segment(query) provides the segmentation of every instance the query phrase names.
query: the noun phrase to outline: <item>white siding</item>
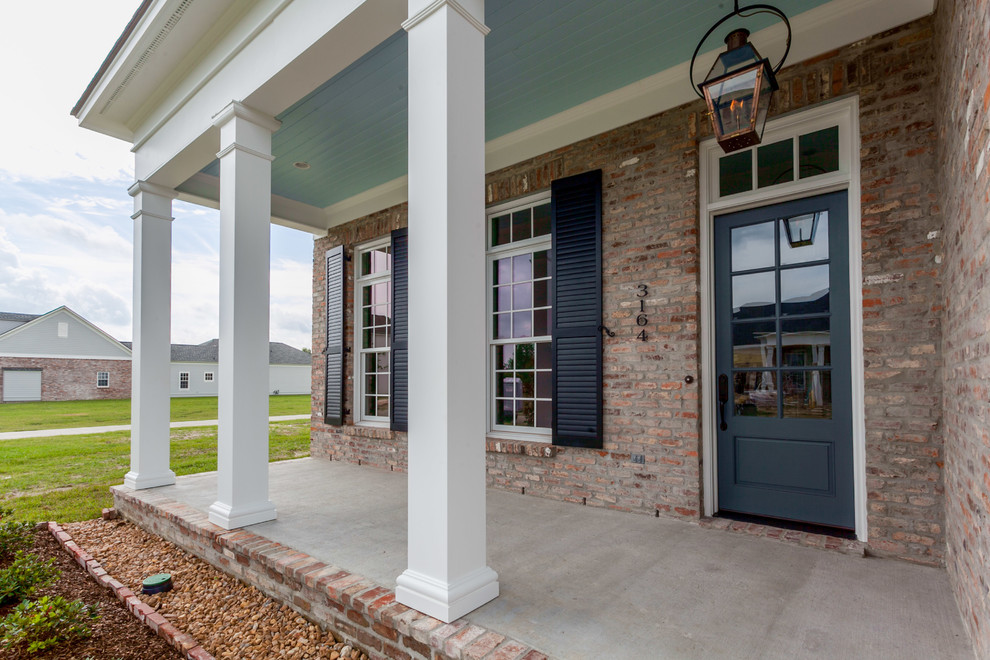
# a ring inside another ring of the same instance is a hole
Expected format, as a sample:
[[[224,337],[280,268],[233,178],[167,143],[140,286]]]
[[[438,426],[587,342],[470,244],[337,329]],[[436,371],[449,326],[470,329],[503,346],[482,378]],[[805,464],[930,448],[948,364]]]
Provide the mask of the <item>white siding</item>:
[[[311,390],[311,382],[312,374],[310,365],[270,365],[269,392],[274,393],[277,389],[280,394],[309,394]]]
[[[109,338],[68,311],[60,310],[15,330],[0,338],[0,355],[16,356],[75,357],[114,359],[130,359],[130,355],[126,348]],[[60,338],[59,325],[64,324],[65,336]]]
[[[4,369],[3,374],[3,402],[27,401],[41,401],[41,370],[20,370]]]

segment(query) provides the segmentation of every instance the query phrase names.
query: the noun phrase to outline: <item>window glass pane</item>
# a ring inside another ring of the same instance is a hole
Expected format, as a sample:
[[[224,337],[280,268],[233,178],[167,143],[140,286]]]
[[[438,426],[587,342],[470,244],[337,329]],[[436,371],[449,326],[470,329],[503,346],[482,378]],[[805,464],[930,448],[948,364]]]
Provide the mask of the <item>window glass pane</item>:
[[[776,321],[759,321],[744,323],[733,323],[732,327],[733,343],[733,366],[740,368],[776,367]]]
[[[512,281],[517,282],[531,280],[533,271],[532,264],[532,254],[524,254],[512,258]]]
[[[543,428],[550,428],[552,421],[552,404],[548,401],[536,401],[536,415],[535,426]]]
[[[524,210],[512,213],[512,242],[528,239],[532,236],[531,227],[531,209]]]
[[[533,307],[543,307],[549,305],[549,280],[534,281],[533,288]]]
[[[530,343],[516,345],[515,356],[516,360],[515,367],[517,369],[534,369],[534,344]]]
[[[534,424],[535,419],[534,401],[516,400],[516,411],[515,426],[532,427]]]
[[[793,139],[788,139],[771,144],[759,146],[757,150],[758,172],[757,170],[758,186],[761,188],[794,180],[793,167]]]
[[[775,305],[776,299],[774,271],[769,272],[732,276],[732,291],[733,319],[739,319],[776,316]]]
[[[494,317],[494,338],[497,339],[511,338],[511,314],[507,313],[503,314],[496,314]]]
[[[839,134],[838,127],[836,126],[800,136],[799,141],[800,178],[806,178],[839,170]]]
[[[362,348],[374,348],[374,331],[369,329],[362,332]]]
[[[550,342],[545,342],[537,344],[536,367],[539,369],[552,369],[552,348]]]
[[[389,377],[386,373],[378,377],[377,386],[377,393],[380,395],[385,395],[389,394]]]
[[[832,404],[830,370],[816,371],[786,371],[782,372],[783,394],[783,417],[788,418],[806,418],[829,419],[832,415]]]
[[[371,252],[363,252],[361,256],[361,264],[360,273],[362,276],[367,275],[371,273]]]
[[[547,371],[538,371],[536,374],[536,397],[548,399],[552,397],[552,382],[551,373]]]
[[[385,397],[378,397],[377,402],[377,415],[380,417],[389,417],[389,399],[386,395]]]
[[[781,335],[784,366],[825,366],[830,365],[830,319],[825,316],[816,318],[796,319],[782,321]]]
[[[366,306],[372,304],[372,291],[371,287],[362,287],[362,304]]]
[[[510,214],[499,216],[491,219],[491,242],[492,246],[508,244],[511,240],[510,234],[511,220]]]
[[[774,221],[732,228],[730,233],[731,251],[731,268],[734,272],[775,266],[774,233]]]
[[[378,358],[379,360],[381,353],[369,353],[365,354],[365,358],[364,373],[373,373],[377,371],[376,367]]]
[[[737,416],[752,416],[777,417],[777,398],[776,373],[772,371],[737,371],[733,373],[734,395],[734,401],[733,414]]]
[[[364,385],[366,394],[372,395],[376,393],[376,375],[369,375],[365,377],[365,381]]]
[[[388,304],[390,297],[390,283],[386,282],[383,282],[372,285],[373,292],[372,293],[372,304]]]
[[[496,409],[496,423],[500,425],[513,425],[514,415],[514,402],[510,399],[496,399],[495,403]]]
[[[495,346],[495,361],[496,369],[512,369],[514,365],[515,346],[511,345]]]
[[[535,396],[534,385],[534,372],[522,372],[518,374],[522,387],[522,396],[528,398],[532,398]]]
[[[387,373],[390,371],[390,357],[389,352],[379,352],[377,354],[378,372]]]
[[[829,266],[825,265],[797,268],[791,268],[781,271],[781,315],[824,313],[829,312]]]
[[[534,311],[534,323],[533,332],[534,336],[544,336],[550,334],[550,315],[551,313],[549,309],[543,309]]]
[[[493,268],[493,284],[504,284],[511,283],[512,279],[512,260],[509,256],[495,261]]]
[[[722,197],[750,190],[752,186],[752,154],[750,150],[725,156],[719,159],[719,196]]]
[[[533,236],[536,237],[551,234],[551,227],[550,204],[546,203],[533,208]]]
[[[495,299],[496,297],[496,311],[510,311],[512,308],[511,296],[512,288],[511,286],[496,287]]]
[[[548,250],[542,250],[533,253],[533,278],[541,278],[548,277]]]
[[[364,416],[376,416],[377,412],[377,402],[376,397],[372,396],[365,396]]]
[[[799,215],[779,220],[780,242],[780,263],[784,265],[829,259],[829,238],[828,234],[829,224],[827,210],[816,213]]]
[[[374,330],[375,336],[375,348],[387,348],[389,345],[389,335],[388,328],[380,326]]]
[[[513,303],[512,308],[516,310],[521,310],[528,309],[533,307],[533,288],[532,283],[527,283],[512,285],[513,295]]]
[[[512,336],[518,338],[533,336],[533,332],[532,311],[525,311],[523,312],[513,312],[512,317]]]

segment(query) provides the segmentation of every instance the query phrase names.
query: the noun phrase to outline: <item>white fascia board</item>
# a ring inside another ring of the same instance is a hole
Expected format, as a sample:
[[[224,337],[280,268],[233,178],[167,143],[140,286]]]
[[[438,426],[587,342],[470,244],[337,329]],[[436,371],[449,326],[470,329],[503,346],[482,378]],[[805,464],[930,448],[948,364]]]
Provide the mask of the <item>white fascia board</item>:
[[[384,209],[406,202],[408,197],[408,176],[402,176],[341,201],[325,208],[327,223],[327,228],[335,227]]]
[[[32,359],[72,360],[112,361],[118,361],[129,362],[133,359],[129,356],[110,356],[88,355],[59,355],[32,353],[0,352],[0,357],[9,358]]]
[[[212,127],[211,118],[232,100],[238,100],[259,111],[274,116],[336,74],[396,31],[406,16],[405,3],[400,0],[267,0],[258,3],[204,60],[187,75],[185,84],[173,92],[154,115],[135,131],[135,178],[174,188],[212,160],[219,145],[218,131]]]

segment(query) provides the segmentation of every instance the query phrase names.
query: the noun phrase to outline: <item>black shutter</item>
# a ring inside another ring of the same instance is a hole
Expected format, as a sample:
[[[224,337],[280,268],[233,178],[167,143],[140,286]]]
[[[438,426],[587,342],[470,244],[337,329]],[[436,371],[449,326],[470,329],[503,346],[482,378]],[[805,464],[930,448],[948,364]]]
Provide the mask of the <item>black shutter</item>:
[[[391,231],[392,263],[392,309],[390,355],[391,392],[390,403],[390,429],[400,431],[407,431],[408,423],[408,244],[407,229],[403,228]]]
[[[326,252],[326,341],[325,406],[325,423],[337,426],[343,425],[344,359],[344,314],[345,262],[343,246],[339,246]]]
[[[553,257],[552,264],[553,314],[553,398],[552,434],[553,444],[600,449],[603,445],[602,338],[600,329],[602,313],[601,263],[601,169],[551,182],[551,193]]]

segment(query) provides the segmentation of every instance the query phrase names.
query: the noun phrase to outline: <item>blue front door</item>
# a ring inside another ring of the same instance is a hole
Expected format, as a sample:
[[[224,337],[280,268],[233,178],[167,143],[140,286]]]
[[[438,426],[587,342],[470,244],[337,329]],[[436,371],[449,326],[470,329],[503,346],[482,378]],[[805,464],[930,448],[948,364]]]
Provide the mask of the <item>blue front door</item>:
[[[853,460],[849,300],[847,194],[843,191],[715,217],[716,382],[718,505],[720,510],[854,529]]]

